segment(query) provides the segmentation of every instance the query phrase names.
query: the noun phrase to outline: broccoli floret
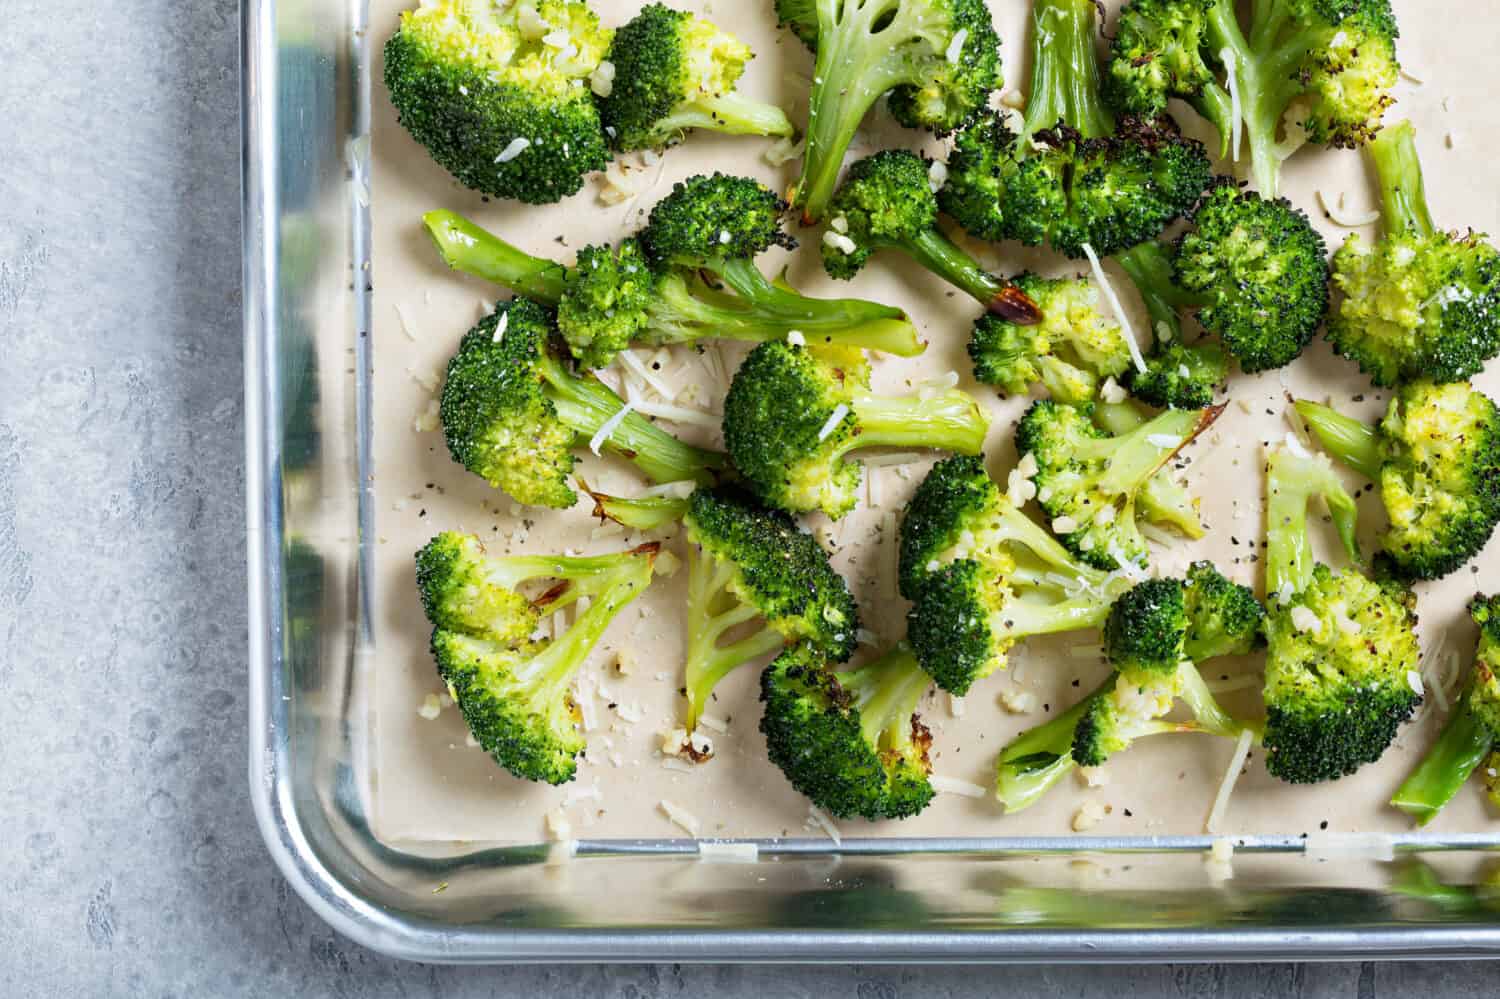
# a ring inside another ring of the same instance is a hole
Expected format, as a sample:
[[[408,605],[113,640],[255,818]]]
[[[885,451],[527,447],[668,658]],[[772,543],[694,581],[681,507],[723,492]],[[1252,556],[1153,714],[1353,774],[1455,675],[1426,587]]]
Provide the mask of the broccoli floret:
[[[1381,495],[1391,526],[1380,537],[1381,549],[1398,576],[1408,580],[1439,579],[1468,563],[1487,543],[1500,519],[1500,412],[1493,401],[1466,382],[1437,385],[1425,380],[1402,385],[1390,401],[1385,418],[1375,427],[1343,415],[1329,407],[1303,400],[1295,403],[1299,414],[1333,457],[1381,485]]]
[[[1490,758],[1500,744],[1500,598],[1477,595],[1469,604],[1469,613],[1480,629],[1473,666],[1464,694],[1432,747],[1392,798],[1391,803],[1424,825],[1431,821],[1472,775]]]
[[[1153,344],[1145,357],[1146,370],[1131,368],[1125,372],[1124,383],[1137,398],[1153,406],[1165,408],[1201,408],[1210,404],[1228,377],[1229,360],[1222,347],[1206,338],[1190,345],[1184,339],[1180,312],[1208,304],[1206,299],[1188,293],[1176,283],[1174,262],[1167,248],[1152,239],[1115,256],[1141,296],[1151,320]]]
[[[1136,503],[1141,490],[1176,454],[1216,420],[1223,407],[1195,411],[1170,409],[1121,437],[1110,436],[1091,419],[1091,406],[1078,407],[1041,399],[1030,406],[1016,430],[1017,452],[1033,456],[1039,468],[1034,478],[1038,500],[1063,544],[1086,564],[1108,571],[1146,563],[1150,551],[1137,523]]]
[[[815,52],[803,170],[792,199],[808,224],[822,219],[833,192],[847,149],[867,111],[888,91],[892,116],[908,127],[930,129],[942,135],[956,128],[967,116],[985,105],[991,92],[1001,85],[999,41],[985,0],[854,0],[845,4],[828,0],[776,0],[777,19]]]
[[[385,81],[400,122],[440,165],[466,186],[487,195],[537,204],[553,203],[580,190],[585,174],[603,167],[610,157],[588,81],[610,46],[611,34],[581,0],[547,0],[513,4],[490,0],[434,0],[402,14],[400,29],[385,46]]]
[[[526,254],[465,218],[449,211],[432,211],[423,217],[426,228],[443,259],[454,269],[506,286],[518,294],[558,308],[559,331],[580,364],[591,369],[608,364],[619,350],[633,343],[660,346],[716,338],[755,342],[784,338],[795,329],[809,342],[857,347],[914,357],[926,349],[902,310],[858,299],[820,299],[805,297],[780,281],[766,283],[748,260],[735,266],[731,292],[710,284],[696,267],[659,267],[645,252],[639,239],[625,239],[616,248],[584,247],[573,269]],[[711,185],[708,177],[686,182],[694,187]],[[763,209],[760,214],[774,218],[774,207]]]
[[[607,59],[615,70],[606,95],[599,99],[600,115],[611,145],[617,151],[657,148],[679,140],[686,130],[696,128],[735,135],[790,136],[794,130],[781,108],[743,96],[735,88],[753,52],[746,44],[702,18],[652,2],[616,32]]]
[[[982,315],[975,323],[968,348],[977,381],[997,386],[1007,394],[1025,394],[1033,384],[1044,384],[1053,397],[1069,403],[1084,403],[1095,397],[1101,377],[1122,377],[1131,366],[1131,354],[1120,324],[1100,313],[1098,290],[1084,277],[1049,279],[1025,272],[1014,279],[1015,286],[1039,307],[1042,322],[1023,326],[997,315]]]
[[[1250,648],[1259,633],[1260,615],[1249,611],[1260,606],[1249,589],[1232,584],[1206,562],[1195,565],[1186,582],[1174,579],[1146,580],[1118,597],[1104,626],[1105,651],[1115,671],[1101,686],[1067,712],[1023,734],[1001,752],[997,768],[997,795],[1009,813],[1026,808],[1075,766],[1097,767],[1142,737],[1161,733],[1196,732],[1237,738],[1245,726],[1231,718],[1215,701],[1196,664],[1209,658]],[[1188,707],[1192,720],[1167,721],[1178,699]],[[1211,632],[1215,637],[1206,643],[1193,638]]]
[[[1148,523],[1173,530],[1190,539],[1196,540],[1206,536],[1199,509],[1199,502],[1175,476],[1173,467],[1165,466],[1149,479],[1137,495],[1137,511]],[[1149,422],[1154,417],[1131,399],[1117,403],[1099,402],[1092,405],[1092,419],[1097,426],[1116,437],[1128,436]]]
[[[930,187],[927,162],[921,156],[905,150],[885,150],[855,162],[829,205],[830,227],[822,243],[822,263],[830,277],[852,279],[879,249],[895,249],[910,255],[913,259],[996,314],[1018,323],[1036,323],[1039,319],[1036,306],[1012,284],[985,272],[978,263],[937,228],[937,201]]]
[[[947,180],[939,194],[940,206],[973,236],[994,241],[1014,239],[1031,246],[1045,242],[1071,258],[1111,254],[1158,235],[1165,226],[1192,206],[1210,180],[1211,166],[1202,144],[1184,138],[1168,116],[1127,116],[1117,122],[1101,100],[1094,32],[1097,14],[1091,0],[1038,0],[1033,7],[1031,94],[1018,135],[994,111],[978,114],[958,137],[947,165]]]
[[[1304,214],[1283,199],[1267,200],[1227,179],[1218,181],[1192,214],[1192,226],[1176,242],[1173,264],[1177,284],[1198,300],[1197,317],[1205,329],[1217,335],[1245,372],[1254,373],[1281,367],[1297,358],[1319,328],[1328,307],[1326,244]]]
[[[1161,113],[1172,96],[1185,100],[1220,132],[1222,155],[1241,159],[1241,128],[1247,140],[1250,166],[1257,187],[1269,197],[1276,196],[1282,163],[1305,142],[1351,149],[1369,142],[1379,129],[1399,70],[1395,49],[1398,31],[1388,0],[1268,0],[1252,5],[1250,19],[1242,28],[1234,0],[1132,0],[1122,12],[1112,49],[1107,93],[1121,110],[1146,114]]]
[[[919,447],[978,455],[988,430],[988,417],[972,397],[956,388],[922,396],[884,396],[871,393],[869,365],[857,351],[807,347],[772,340],[752,350],[734,376],[725,400],[723,430],[729,457],[752,491],[769,505],[793,512],[820,510],[837,519],[855,507],[863,466],[844,459],[854,451],[876,447]]]
[[[1103,573],[1076,560],[1052,536],[1017,509],[986,472],[980,457],[955,457],[937,463],[913,495],[900,527],[898,580],[901,593],[914,604],[908,618],[909,639],[923,667],[944,690],[961,695],[977,680],[1005,666],[1008,649],[1028,636],[1100,627],[1112,601],[1126,585],[1123,575]]]
[[[1354,570],[1339,573],[1316,561],[1307,532],[1307,505],[1317,496],[1324,500],[1349,556],[1358,563],[1355,505],[1326,458],[1307,456],[1281,446],[1270,455],[1268,464],[1266,588],[1270,607],[1265,622],[1268,651],[1263,694],[1267,712],[1264,739],[1270,774],[1291,783],[1314,783],[1344,777],[1381,756],[1422,698],[1410,683],[1420,663],[1412,595],[1393,582],[1377,583]]]
[[[525,298],[502,303],[465,335],[449,366],[439,409],[445,437],[454,460],[522,503],[567,508],[578,499],[568,482],[574,463],[573,447],[609,429],[600,445],[629,459],[656,482],[710,481],[724,465],[722,454],[688,446],[634,412],[617,419],[625,403],[594,377],[573,375],[545,350],[554,325],[547,310]]]
[[[591,490],[581,479],[579,484],[594,501],[593,515],[603,523],[613,522],[636,531],[649,531],[661,529],[679,521],[686,515],[692,490],[689,482],[682,483],[687,492],[676,494],[670,492],[633,498],[619,497]]]
[[[569,692],[570,681],[618,614],[648,587],[659,545],[650,544],[625,552],[590,557],[526,556],[490,559],[476,537],[447,531],[433,538],[416,556],[416,580],[426,614],[434,627],[430,644],[440,674],[480,746],[516,777],[559,785],[575,777],[577,755],[584,749],[579,711]],[[565,634],[548,640],[532,640],[542,615],[586,599],[590,601]],[[554,579],[555,584],[532,599],[520,593],[524,583]]]
[[[684,521],[690,543],[686,678],[687,728],[693,731],[717,684],[736,667],[799,641],[827,663],[845,662],[854,652],[859,612],[844,580],[831,566],[826,551],[785,513],[766,509],[736,489],[721,487],[697,490],[690,498]],[[739,634],[743,627],[758,620],[760,628],[747,635]]]
[[[851,671],[833,672],[817,652],[804,645],[785,651],[767,667],[761,678],[761,699],[766,706],[760,725],[770,758],[797,790],[835,818],[897,819],[919,814],[934,797],[928,753],[932,737],[916,713],[921,696],[932,686],[909,647],[902,642],[872,663]]]
[[[1429,213],[1414,129],[1409,121],[1385,129],[1368,148],[1383,191],[1383,238],[1373,245],[1352,233],[1333,258],[1333,282],[1342,295],[1330,318],[1327,335],[1337,352],[1358,364],[1377,386],[1390,387],[1414,378],[1453,383],[1475,376],[1500,350],[1500,254],[1480,234],[1437,231]]]

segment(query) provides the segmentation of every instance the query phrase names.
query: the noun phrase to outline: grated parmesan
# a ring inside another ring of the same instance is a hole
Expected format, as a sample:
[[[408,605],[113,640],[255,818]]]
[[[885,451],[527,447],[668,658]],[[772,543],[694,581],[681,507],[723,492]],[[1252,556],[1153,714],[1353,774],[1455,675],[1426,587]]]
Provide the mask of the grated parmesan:
[[[932,786],[937,792],[957,795],[974,799],[984,798],[988,792],[983,786],[965,780],[937,775],[932,775],[929,779]]]
[[[691,836],[696,838],[701,828],[701,821],[685,808],[667,799],[662,799],[657,803],[660,809],[670,821],[681,828]]]
[[[496,156],[494,162],[498,164],[510,162],[519,156],[532,144],[529,139],[522,137],[516,137]]]
[[[1088,242],[1080,244],[1090,264],[1095,281],[1099,285],[1116,320],[1120,325],[1134,366],[1138,372],[1144,374],[1148,369],[1135,336],[1135,332],[1113,286],[1110,281],[1094,248]]]
[[[601,447],[619,427],[632,411],[632,404],[627,401],[622,407],[613,414],[600,427],[589,441],[589,450],[596,456],[600,455]]]
[[[849,237],[837,232],[830,228],[823,233],[823,242],[846,255],[853,254],[858,248],[856,243]]]
[[[952,37],[945,53],[945,60],[951,64],[957,64],[961,57],[963,48],[968,36],[968,29],[960,28]]]
[[[836,847],[841,846],[842,841],[838,828],[831,818],[825,812],[814,805],[809,805],[808,823],[810,827],[817,828],[826,834],[833,842]]]
[[[1243,129],[1243,109],[1237,76],[1238,64],[1233,49],[1226,47],[1219,54],[1220,60],[1226,68],[1227,86],[1231,98],[1232,160],[1239,161],[1241,152],[1241,137]]]
[[[1231,796],[1247,760],[1254,740],[1254,734],[1248,729],[1244,729],[1240,734],[1225,776],[1219,788],[1208,816],[1205,822],[1205,832],[1212,834],[1218,832],[1226,813]]]
[[[1377,222],[1381,216],[1380,211],[1373,209],[1360,213],[1349,213],[1344,210],[1344,195],[1340,193],[1336,205],[1321,189],[1316,192],[1320,204],[1326,216],[1336,225],[1346,228],[1359,228]]]
[[[850,409],[846,404],[840,403],[833,410],[821,428],[818,435],[818,441],[822,442],[832,435],[845,418],[849,415]]]

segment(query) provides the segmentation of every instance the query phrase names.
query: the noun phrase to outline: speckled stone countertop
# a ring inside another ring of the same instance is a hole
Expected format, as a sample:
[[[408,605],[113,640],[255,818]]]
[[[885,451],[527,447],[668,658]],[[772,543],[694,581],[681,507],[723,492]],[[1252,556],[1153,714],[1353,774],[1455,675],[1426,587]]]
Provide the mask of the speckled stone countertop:
[[[160,1],[6,0],[0,43],[0,547],[0,881],[0,997],[66,996],[624,996],[857,996],[1063,995],[1085,997],[1493,996],[1495,967],[1478,964],[1005,969],[584,967],[576,968],[434,968],[387,961],[338,938],[290,894],[259,841],[246,795],[237,6],[232,0]]]

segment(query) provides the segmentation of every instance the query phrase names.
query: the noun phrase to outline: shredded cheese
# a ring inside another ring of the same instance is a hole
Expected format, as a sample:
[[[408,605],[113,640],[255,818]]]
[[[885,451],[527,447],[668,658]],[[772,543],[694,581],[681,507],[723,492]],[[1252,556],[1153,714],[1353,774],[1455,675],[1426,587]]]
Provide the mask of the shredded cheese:
[[[624,405],[607,419],[598,429],[589,442],[589,450],[596,456],[600,455],[601,446],[610,438],[632,411],[632,404],[627,401]]]
[[[1110,282],[1096,251],[1089,243],[1083,243],[1081,246],[1090,264],[1095,282],[1099,285],[1116,320],[1120,324],[1133,364],[1138,372],[1144,374],[1148,369],[1127,314],[1113,286]]]
[[[1226,69],[1227,85],[1231,99],[1231,126],[1232,159],[1238,161],[1240,157],[1243,116],[1242,102],[1237,77],[1238,64],[1233,49],[1226,47],[1218,54]]]
[[[809,814],[808,818],[809,824],[825,833],[833,842],[836,847],[841,845],[842,841],[838,828],[831,818],[824,811],[813,805],[809,805]]]
[[[494,162],[498,164],[509,162],[519,156],[532,144],[529,139],[522,137],[516,137],[496,156]]]
[[[952,37],[945,53],[945,60],[951,64],[957,64],[961,57],[963,48],[968,36],[968,29],[960,28]]]
[[[660,809],[670,821],[681,828],[691,836],[696,838],[701,828],[701,821],[685,808],[667,799],[662,799],[657,803]]]
[[[850,408],[846,404],[840,403],[833,410],[819,431],[818,442],[824,441],[833,434],[840,424],[850,412]]]
[[[983,786],[965,780],[937,775],[932,775],[929,779],[932,786],[937,792],[957,795],[965,797],[979,799],[985,797],[988,792]]]
[[[1326,216],[1335,224],[1344,228],[1358,228],[1375,223],[1381,218],[1380,210],[1373,209],[1355,214],[1344,210],[1344,194],[1339,195],[1336,205],[1321,189],[1316,192],[1320,204]]]
[[[1218,832],[1226,813],[1230,799],[1247,760],[1254,740],[1253,732],[1246,728],[1240,734],[1224,778],[1215,797],[1213,804],[1205,823],[1205,831],[1211,835]]]

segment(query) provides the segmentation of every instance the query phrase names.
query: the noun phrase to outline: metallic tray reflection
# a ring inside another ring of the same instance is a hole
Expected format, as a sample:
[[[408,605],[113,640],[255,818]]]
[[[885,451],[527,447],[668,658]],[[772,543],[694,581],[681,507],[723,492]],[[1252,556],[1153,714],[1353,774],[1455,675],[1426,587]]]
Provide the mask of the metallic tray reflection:
[[[692,840],[584,841],[565,863],[547,843],[431,857],[373,837],[358,789],[368,761],[364,704],[374,650],[367,602],[377,550],[368,524],[376,495],[368,477],[370,390],[367,176],[370,53],[362,0],[247,0],[243,5],[243,122],[251,790],[258,822],[274,858],[299,894],[333,927],[370,948],[407,959],[445,962],[632,960],[715,961],[1071,961],[1473,956],[1500,955],[1500,836],[1407,836],[1381,844],[1395,859],[1345,860],[1335,877],[1294,838],[1256,839],[1238,845],[1235,879],[1216,883],[1203,860],[1209,839],[902,839],[761,841],[756,864],[709,863]]]

